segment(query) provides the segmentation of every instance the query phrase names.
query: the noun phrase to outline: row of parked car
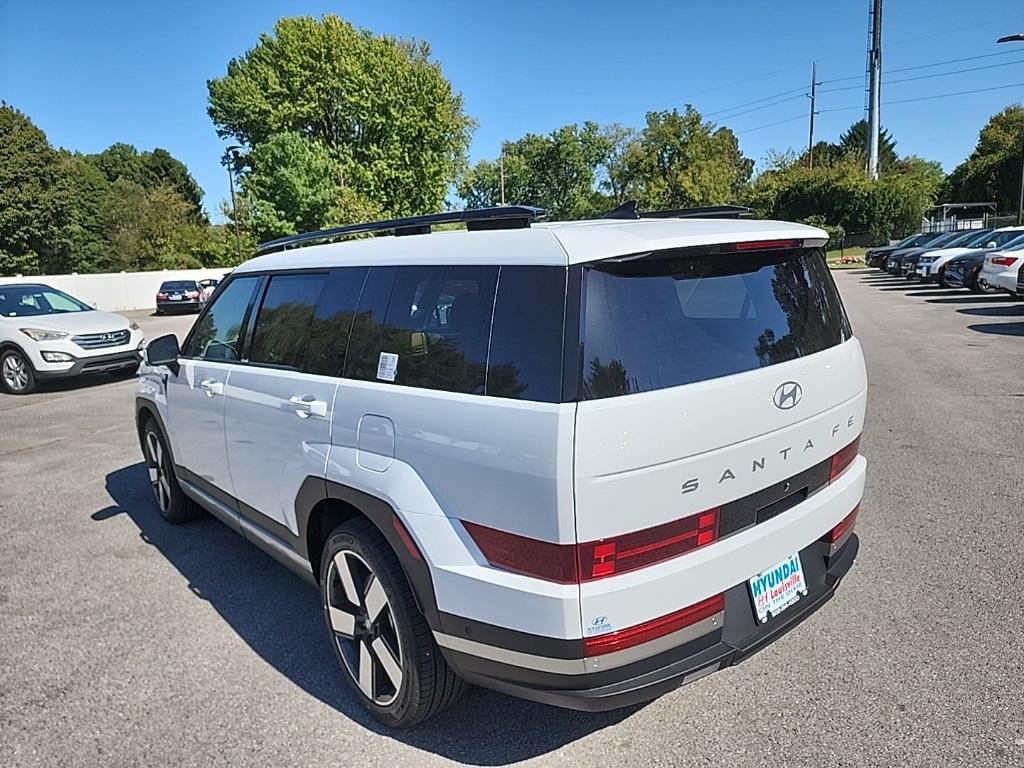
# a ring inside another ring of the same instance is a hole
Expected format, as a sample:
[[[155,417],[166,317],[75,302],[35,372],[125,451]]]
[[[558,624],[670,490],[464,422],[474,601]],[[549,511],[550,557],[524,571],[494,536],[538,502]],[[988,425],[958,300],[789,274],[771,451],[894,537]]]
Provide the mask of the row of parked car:
[[[966,288],[979,293],[1007,293],[1013,296],[1024,297],[1024,225],[994,229],[977,229],[966,231],[920,233],[912,235],[894,245],[868,250],[865,255],[866,266],[875,267],[894,275],[951,288]]]

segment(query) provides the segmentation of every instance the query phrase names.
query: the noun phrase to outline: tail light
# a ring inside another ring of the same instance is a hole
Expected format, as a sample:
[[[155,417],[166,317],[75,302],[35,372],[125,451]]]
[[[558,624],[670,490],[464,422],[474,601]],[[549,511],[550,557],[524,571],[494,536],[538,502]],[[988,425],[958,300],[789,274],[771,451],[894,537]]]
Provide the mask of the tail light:
[[[157,298],[158,300],[165,299],[167,298],[167,294],[163,292],[158,292],[157,294]]]
[[[719,594],[681,610],[625,629],[597,636],[584,638],[584,657],[591,657],[605,654],[642,644],[678,631],[724,611],[724,594]]]
[[[193,291],[189,294],[190,298],[197,299],[198,299],[200,295],[199,291]]]
[[[859,509],[859,503],[855,508],[832,529],[828,535],[828,542],[834,544],[843,539],[854,527]]]
[[[560,583],[580,583],[621,574],[677,557],[718,540],[720,510],[716,508],[678,520],[611,538],[577,544],[555,544],[513,534],[466,521],[463,525],[489,564],[518,573]]]
[[[801,246],[802,240],[790,239],[788,240],[774,240],[752,241],[736,243],[734,247],[737,251],[759,250],[786,249],[797,248]]]
[[[845,471],[859,454],[860,435],[855,440],[832,456],[830,470],[829,483],[831,483]]]
[[[1007,256],[1003,256],[1001,257],[996,257],[992,258],[992,264],[1000,266],[1009,267],[1018,261],[1017,257]]]
[[[612,538],[581,544],[577,546],[580,581],[588,581],[631,571],[673,558],[716,541],[718,537],[720,508],[715,508],[686,518]]]
[[[559,583],[578,583],[575,545],[564,545],[546,542],[502,531],[466,521],[461,521],[464,527],[491,565],[515,572]]]

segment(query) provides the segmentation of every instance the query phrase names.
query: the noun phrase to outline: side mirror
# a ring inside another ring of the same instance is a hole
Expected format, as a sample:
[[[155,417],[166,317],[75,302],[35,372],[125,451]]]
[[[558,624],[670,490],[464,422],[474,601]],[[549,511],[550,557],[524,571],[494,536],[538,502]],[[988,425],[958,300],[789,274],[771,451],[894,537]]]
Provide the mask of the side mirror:
[[[994,249],[998,247],[997,243],[993,241],[994,242],[989,242],[986,246],[987,249]]]
[[[147,344],[144,353],[144,360],[148,366],[168,366],[176,370],[180,353],[179,343],[176,335],[168,334],[154,339]]]

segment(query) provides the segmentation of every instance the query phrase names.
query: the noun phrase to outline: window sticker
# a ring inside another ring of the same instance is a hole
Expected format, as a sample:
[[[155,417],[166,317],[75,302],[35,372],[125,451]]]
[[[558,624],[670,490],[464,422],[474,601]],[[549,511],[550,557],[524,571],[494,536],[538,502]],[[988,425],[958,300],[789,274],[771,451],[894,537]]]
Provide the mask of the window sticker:
[[[399,356],[398,354],[381,352],[379,358],[376,378],[379,380],[394,382],[396,378]]]

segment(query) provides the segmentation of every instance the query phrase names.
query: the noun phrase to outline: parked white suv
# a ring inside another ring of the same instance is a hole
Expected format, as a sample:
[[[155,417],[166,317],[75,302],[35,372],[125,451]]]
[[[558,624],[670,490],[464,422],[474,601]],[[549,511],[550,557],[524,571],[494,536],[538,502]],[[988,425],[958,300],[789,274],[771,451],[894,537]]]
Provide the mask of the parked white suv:
[[[29,283],[0,284],[0,388],[10,394],[26,394],[33,391],[39,381],[73,377],[93,373],[131,374],[139,367],[144,337],[138,325],[117,314],[99,311],[63,292],[43,284]]]
[[[536,224],[533,209],[512,207],[343,228],[269,243],[267,250],[382,228],[400,235],[277,250],[238,266],[200,316],[180,350],[173,335],[151,341],[137,394],[137,426],[159,511],[176,524],[207,510],[319,587],[328,630],[346,679],[379,720],[398,728],[416,723],[455,701],[467,681],[525,698],[581,710],[602,710],[645,701],[748,657],[828,601],[859,550],[852,529],[864,488],[866,464],[858,449],[867,398],[864,361],[822,255],[827,233],[804,225],[739,219],[648,218]],[[469,231],[429,234],[431,223],[465,220]]]

